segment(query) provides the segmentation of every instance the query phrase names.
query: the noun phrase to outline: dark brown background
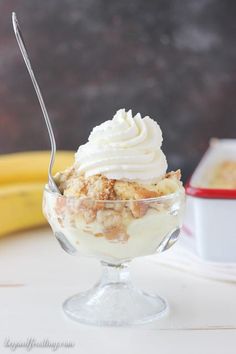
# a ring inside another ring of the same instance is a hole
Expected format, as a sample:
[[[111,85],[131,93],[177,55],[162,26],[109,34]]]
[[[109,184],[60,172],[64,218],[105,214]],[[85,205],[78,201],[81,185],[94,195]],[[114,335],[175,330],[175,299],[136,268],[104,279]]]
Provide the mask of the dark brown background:
[[[36,73],[42,89],[55,131],[59,149],[77,149],[78,145],[85,142],[92,127],[112,117],[118,108],[133,108],[134,113],[148,114],[160,123],[164,137],[164,151],[167,155],[170,168],[182,167],[185,177],[191,172],[206,148],[210,137],[236,137],[236,96],[235,74],[236,64],[235,37],[236,0],[218,0],[38,0],[0,0],[0,153],[33,149],[47,149],[49,145],[40,110],[27,73],[15,41],[11,25],[11,11],[15,10],[22,28]]]

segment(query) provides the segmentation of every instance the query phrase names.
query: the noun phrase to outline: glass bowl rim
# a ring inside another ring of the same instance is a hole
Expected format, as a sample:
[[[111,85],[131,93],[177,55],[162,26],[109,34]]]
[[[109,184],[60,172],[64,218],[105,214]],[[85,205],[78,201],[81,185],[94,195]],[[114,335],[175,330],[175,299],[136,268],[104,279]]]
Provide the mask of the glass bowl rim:
[[[134,199],[120,200],[122,199],[110,200],[94,199],[90,197],[83,197],[65,196],[53,191],[49,188],[48,184],[46,184],[44,188],[44,191],[48,192],[50,194],[55,195],[59,195],[57,196],[66,200],[88,200],[93,201],[99,203],[111,203],[109,204],[116,203],[144,202],[148,203],[155,202],[163,202],[176,199],[177,197],[181,195],[185,195],[185,189],[184,187],[180,187],[176,192],[161,196],[157,197],[138,199]]]

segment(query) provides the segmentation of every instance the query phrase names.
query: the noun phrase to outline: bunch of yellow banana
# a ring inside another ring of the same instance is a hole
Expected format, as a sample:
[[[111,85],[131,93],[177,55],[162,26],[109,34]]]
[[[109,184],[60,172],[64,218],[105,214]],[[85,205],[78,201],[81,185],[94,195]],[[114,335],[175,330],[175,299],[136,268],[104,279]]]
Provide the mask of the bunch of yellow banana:
[[[47,224],[42,212],[42,197],[44,186],[47,181],[47,175],[50,152],[46,151],[40,151],[36,152],[29,152],[0,155],[0,236],[20,230]],[[58,151],[53,172],[60,171],[73,164],[74,153],[70,151]]]

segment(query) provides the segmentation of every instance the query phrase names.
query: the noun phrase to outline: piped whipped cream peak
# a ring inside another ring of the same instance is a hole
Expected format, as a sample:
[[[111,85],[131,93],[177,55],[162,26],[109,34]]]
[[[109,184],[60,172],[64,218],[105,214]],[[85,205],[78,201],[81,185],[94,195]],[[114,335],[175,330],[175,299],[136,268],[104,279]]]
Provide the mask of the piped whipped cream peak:
[[[167,162],[164,154],[161,149],[162,141],[162,133],[158,124],[148,116],[142,118],[140,114],[132,115],[132,110],[126,112],[124,108],[117,111],[112,120],[106,121],[93,129],[86,144],[80,146],[75,156],[75,167],[79,173],[84,173],[86,178],[100,173],[110,179],[125,180],[135,181],[141,183],[154,183],[158,181],[165,175],[167,168]]]

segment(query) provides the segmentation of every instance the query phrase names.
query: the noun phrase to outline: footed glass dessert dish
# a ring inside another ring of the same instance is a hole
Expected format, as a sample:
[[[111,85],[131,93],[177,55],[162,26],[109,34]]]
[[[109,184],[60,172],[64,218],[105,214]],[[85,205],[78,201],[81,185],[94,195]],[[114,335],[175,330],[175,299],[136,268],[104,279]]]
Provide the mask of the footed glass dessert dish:
[[[56,237],[63,249],[70,254],[82,256],[92,256],[101,261],[103,272],[101,279],[93,288],[83,293],[77,294],[66,300],[63,305],[64,312],[72,319],[82,323],[101,326],[123,326],[141,324],[151,321],[166,313],[168,307],[166,301],[156,294],[148,294],[134,287],[129,277],[129,263],[134,258],[162,252],[172,246],[177,240],[182,220],[184,201],[184,189],[180,188],[174,193],[154,198],[135,200],[95,200],[91,198],[79,198],[61,195],[50,191],[46,185],[44,193],[43,211],[49,222]]]

